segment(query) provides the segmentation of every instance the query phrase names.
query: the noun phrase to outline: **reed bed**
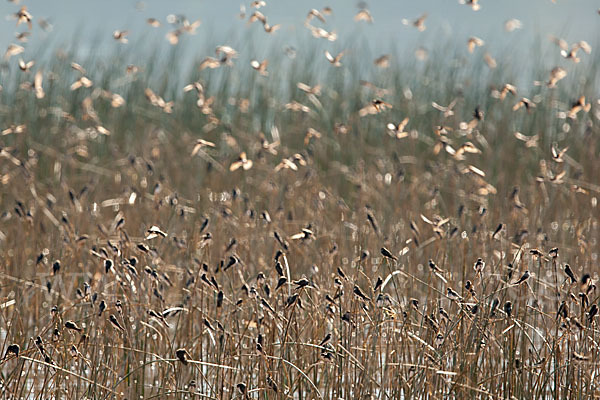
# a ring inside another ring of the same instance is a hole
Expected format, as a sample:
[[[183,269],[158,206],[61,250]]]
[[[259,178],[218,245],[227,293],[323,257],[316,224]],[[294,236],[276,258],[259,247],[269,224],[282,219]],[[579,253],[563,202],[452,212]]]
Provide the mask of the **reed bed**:
[[[76,47],[52,50],[27,73],[19,70],[11,59],[0,95],[1,146],[0,159],[0,385],[5,399],[46,398],[212,398],[377,399],[410,398],[599,398],[598,255],[599,140],[598,57],[594,53],[576,64],[558,57],[550,59],[569,73],[555,85],[547,84],[551,70],[542,65],[523,76],[518,61],[497,55],[497,68],[489,69],[481,54],[470,55],[462,45],[431,50],[426,60],[391,54],[389,68],[380,68],[360,55],[370,50],[356,46],[337,69],[326,61],[319,46],[307,44],[294,58],[275,47],[269,51],[268,77],[251,68],[248,60],[232,59],[233,65],[200,70],[200,57],[184,75],[178,46],[169,53],[130,53],[117,48],[113,54],[80,56]],[[524,83],[515,96],[502,90],[517,79]],[[43,79],[41,97],[34,81],[38,70]],[[70,68],[76,60],[86,71]]]

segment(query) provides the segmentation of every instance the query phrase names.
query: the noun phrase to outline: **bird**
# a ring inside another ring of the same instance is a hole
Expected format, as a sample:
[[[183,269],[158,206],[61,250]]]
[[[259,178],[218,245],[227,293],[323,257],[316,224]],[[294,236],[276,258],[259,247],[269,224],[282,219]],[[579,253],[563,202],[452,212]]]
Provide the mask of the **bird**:
[[[114,327],[121,331],[124,331],[123,327],[121,326],[116,317],[114,314],[110,314],[109,319],[109,320]]]
[[[241,152],[237,160],[233,162],[230,166],[229,170],[233,172],[240,168],[240,167],[244,170],[249,170],[253,165],[253,161],[248,159],[245,152]]]
[[[319,346],[323,346],[329,342],[332,336],[331,333],[327,333],[323,340],[320,342]]]
[[[512,308],[513,310],[512,303],[509,301],[507,301],[504,305],[504,311],[508,318],[510,318],[512,314]]]
[[[484,45],[485,43],[483,40],[477,37],[470,37],[467,42],[467,46],[469,53],[473,53],[476,47],[480,47]]]
[[[447,290],[447,297],[451,300],[458,301],[462,300],[462,297],[455,291],[452,288],[448,287]]]
[[[565,264],[564,269],[566,275],[571,279],[571,283],[576,283],[577,281],[577,279],[574,273],[569,264]]]
[[[302,278],[298,280],[293,282],[297,287],[295,288],[297,289],[301,289],[310,285],[310,281],[306,278]]]
[[[567,318],[569,314],[568,307],[565,301],[562,301],[557,311],[557,315],[556,318],[557,320],[560,316],[561,317],[566,319]]]
[[[390,64],[390,61],[391,57],[389,54],[385,54],[379,57],[374,60],[374,64],[378,67],[383,68],[388,68]]]
[[[369,301],[371,299],[363,293],[359,286],[355,285],[353,289],[354,294],[361,299],[365,301]]]
[[[14,18],[17,19],[17,26],[18,26],[22,23],[26,23],[30,31],[32,28],[32,15],[27,11],[27,7],[23,6],[18,12],[14,14]]]
[[[4,60],[6,61],[10,59],[13,56],[23,53],[25,49],[21,46],[14,44],[10,44],[7,49],[4,55]]]
[[[430,259],[428,263],[429,266],[432,271],[432,272],[437,273],[443,273],[444,271],[442,270],[436,265],[434,261]]]
[[[188,365],[188,359],[192,357],[190,355],[188,352],[185,348],[180,348],[178,349],[177,349],[175,354],[179,361],[184,365]]]
[[[70,320],[65,322],[65,326],[67,329],[74,330],[78,332],[81,332],[82,330],[76,323]]]
[[[383,247],[382,247],[380,251],[383,256],[390,259],[398,261],[397,260],[397,259],[387,248]]]
[[[102,316],[101,315],[106,308],[106,302],[103,300],[102,300],[99,305],[99,311],[98,316]]]
[[[129,31],[125,31],[115,30],[113,33],[113,38],[121,43],[128,43],[128,39],[126,37],[129,33]]]
[[[267,68],[268,62],[268,60],[263,60],[265,61],[260,62],[256,60],[252,60],[250,64],[252,68],[259,72],[259,74],[263,76],[267,76],[268,74]]]
[[[340,61],[344,54],[344,52],[342,52],[338,53],[335,57],[328,51],[326,49],[325,54],[325,55],[327,59],[332,65],[336,67],[340,67],[341,66],[341,62]]]
[[[403,19],[401,20],[402,24],[407,25],[412,25],[417,28],[417,30],[421,32],[425,30],[426,30],[425,21],[428,15],[426,12],[419,17],[413,21],[411,21],[407,19]]]
[[[287,278],[285,276],[281,276],[279,279],[277,284],[275,290],[276,291],[280,288],[287,283]]]
[[[561,80],[567,76],[567,72],[564,68],[560,67],[556,67],[551,70],[550,75],[549,81],[547,82],[547,86],[548,88],[552,88],[556,87],[557,82]]]
[[[370,11],[365,8],[363,8],[354,16],[354,20],[358,22],[359,21],[365,21],[369,23],[373,23],[373,18],[370,12]]]
[[[518,285],[526,281],[530,276],[530,273],[527,269],[523,274],[516,282],[515,282],[511,284],[515,286]]]
[[[380,277],[378,277],[376,282],[373,288],[374,293],[375,292],[380,289],[383,283],[383,279]]]
[[[321,22],[326,23],[326,21],[324,17],[321,12],[316,9],[311,9],[308,14],[306,19],[305,22],[307,25],[314,17],[318,18]]]
[[[298,298],[298,293],[296,293],[290,296],[286,299],[286,305],[285,307],[287,308],[294,304]]]
[[[20,350],[20,346],[17,344],[12,344],[7,347],[6,353],[4,357],[4,359],[7,359],[9,355],[14,355],[15,357],[19,357]]]
[[[35,65],[35,61],[32,61],[26,62],[22,59],[19,59],[19,69],[24,72],[29,72],[31,68]]]
[[[394,134],[395,134],[396,138],[400,139],[408,136],[408,133],[404,131],[405,128],[409,121],[409,117],[405,117],[399,124],[389,123],[386,125],[387,129]]]

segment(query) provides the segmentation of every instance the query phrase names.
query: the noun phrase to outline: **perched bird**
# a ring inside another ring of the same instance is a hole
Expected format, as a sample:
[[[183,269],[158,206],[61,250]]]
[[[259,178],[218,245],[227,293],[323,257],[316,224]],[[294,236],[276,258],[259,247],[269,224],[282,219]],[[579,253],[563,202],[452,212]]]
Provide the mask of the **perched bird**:
[[[430,259],[428,262],[428,264],[433,273],[443,273],[444,271],[437,266],[434,261]]]
[[[279,279],[277,284],[275,290],[276,291],[280,288],[287,283],[287,278],[285,276],[281,276]]]
[[[20,346],[17,344],[12,344],[7,347],[6,353],[4,357],[4,359],[7,359],[9,355],[14,355],[15,357],[19,357],[20,350]]]
[[[562,301],[557,311],[557,315],[556,318],[557,320],[560,316],[561,317],[565,319],[568,317],[569,313],[567,303],[564,301]]]
[[[70,320],[65,322],[65,326],[67,329],[74,330],[78,332],[81,332],[82,330],[76,323]]]
[[[504,305],[504,311],[508,318],[510,318],[512,314],[513,307],[511,302],[509,301],[507,301]]]
[[[331,333],[327,333],[323,340],[320,342],[319,346],[323,346],[329,342],[332,336]]]
[[[363,293],[359,286],[355,285],[353,289],[354,294],[361,299],[365,301],[369,301],[371,299]]]
[[[374,293],[375,292],[380,289],[383,283],[383,279],[380,277],[378,277],[376,282],[373,288]]]
[[[183,365],[188,365],[188,361],[191,357],[187,350],[184,348],[180,348],[176,350],[176,356]]]
[[[106,308],[106,302],[104,300],[101,300],[100,304],[99,302],[99,311],[98,316],[102,316],[101,315],[104,311]]]
[[[298,280],[293,282],[297,287],[295,288],[297,289],[301,289],[310,285],[310,281],[309,280],[305,278],[302,278]]]
[[[298,298],[299,297],[298,293],[296,293],[290,296],[286,299],[286,305],[285,307],[287,308],[294,304]]]
[[[571,279],[571,283],[576,283],[577,281],[577,279],[574,273],[569,264],[565,264],[564,269],[566,275]]]
[[[123,332],[124,331],[123,327],[122,327],[114,314],[110,314],[109,319],[109,320],[114,327]]]
[[[462,297],[455,291],[452,288],[448,287],[447,290],[447,297],[451,300],[458,301],[462,300]]]
[[[515,286],[520,284],[526,281],[530,276],[530,273],[527,269],[520,278],[516,281],[512,283],[510,284]]]
[[[397,258],[387,249],[388,248],[382,247],[380,251],[383,256],[390,259],[395,260],[397,260]]]
[[[483,258],[478,258],[473,267],[476,274],[482,274],[485,267],[485,262],[481,259]]]
[[[242,383],[238,383],[236,386],[241,395],[247,396],[247,388],[246,384]]]

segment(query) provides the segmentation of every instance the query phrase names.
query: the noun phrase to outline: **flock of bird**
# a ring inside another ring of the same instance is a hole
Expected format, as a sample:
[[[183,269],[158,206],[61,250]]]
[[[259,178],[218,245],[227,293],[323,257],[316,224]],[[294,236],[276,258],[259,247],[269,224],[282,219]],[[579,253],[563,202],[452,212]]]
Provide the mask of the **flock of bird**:
[[[286,235],[276,221],[293,220],[291,210],[278,209],[273,216],[236,188],[220,195],[228,205],[194,221],[189,236],[161,227],[178,217],[184,218],[196,212],[192,204],[157,181],[153,187],[144,181],[145,193],[123,189],[118,197],[85,204],[89,186],[78,192],[69,188],[65,208],[77,211],[59,216],[56,196],[38,194],[34,183],[28,188],[33,202],[18,200],[10,215],[36,229],[44,224],[35,221],[45,218],[61,232],[58,246],[69,248],[68,255],[87,253],[83,259],[97,267],[90,280],[72,280],[77,286],[74,299],[63,299],[56,278],[69,268],[59,256],[52,262],[48,248],[36,254],[35,267],[51,266],[51,277],[40,287],[68,306],[52,306],[50,321],[33,339],[6,344],[0,368],[20,357],[64,373],[58,344],[63,340],[70,356],[93,370],[93,361],[88,354],[92,320],[100,330],[102,317],[126,349],[134,344],[132,298],[148,293],[145,312],[135,315],[147,329],[167,335],[178,327],[178,318],[196,308],[201,316],[200,335],[208,336],[213,348],[251,335],[252,349],[268,368],[263,378],[265,389],[284,394],[291,384],[275,367],[287,362],[284,349],[291,340],[294,320],[304,311],[303,321],[310,325],[311,311],[318,310],[328,322],[310,344],[319,351],[317,363],[332,363],[345,356],[341,341],[344,329],[366,330],[365,326],[384,319],[403,326],[389,332],[390,336],[403,331],[414,345],[421,348],[438,375],[454,376],[440,349],[457,340],[453,328],[463,320],[475,331],[482,331],[481,346],[502,347],[498,339],[488,332],[494,324],[501,326],[501,336],[522,328],[528,312],[543,314],[539,304],[517,307],[520,298],[508,296],[509,292],[542,300],[539,290],[557,295],[554,319],[561,330],[596,330],[598,310],[594,271],[580,271],[561,260],[559,247],[534,248],[524,239],[530,232],[521,232],[508,239],[506,222],[493,224],[497,229],[482,234],[492,247],[498,242],[498,249],[468,262],[469,268],[457,273],[443,256],[429,258],[422,272],[404,268],[404,259],[437,244],[466,235],[451,218],[414,210],[419,217],[406,223],[407,238],[399,249],[384,233],[378,220],[385,213],[365,205],[353,213],[341,198],[332,207],[352,235],[367,235],[379,250],[373,254],[361,246],[343,248],[357,254],[342,256],[343,235],[320,241],[327,230],[316,209],[311,222]],[[375,96],[353,112],[352,121],[338,121],[327,131],[310,126],[303,131],[303,150],[283,152],[285,138],[274,125],[269,135],[260,132],[247,149],[231,135],[224,133],[219,141],[193,137],[186,149],[189,161],[200,157],[221,173],[224,180],[249,174],[265,165],[264,158],[273,159],[268,178],[315,168],[310,147],[330,137],[347,137],[355,123],[395,109],[388,90],[365,80],[359,83]],[[473,197],[485,198],[498,192],[484,168],[470,161],[487,150],[478,132],[487,114],[480,106],[474,107],[470,119],[457,121],[461,99],[457,96],[446,105],[430,102],[443,124],[433,126],[432,154],[449,156],[451,168],[474,185]],[[86,97],[69,112],[59,108],[61,122],[89,125],[87,132],[105,137],[118,136],[97,110],[105,103],[113,109],[128,108],[129,98],[102,87],[79,62],[68,60],[77,77],[68,87],[71,92],[82,91]],[[49,80],[57,79],[34,60],[12,59],[23,54],[36,18],[24,5],[11,17],[28,30],[15,34],[19,44],[10,44],[4,54],[4,63],[17,66],[25,78],[18,89],[38,100],[45,99]],[[536,182],[568,186],[571,192],[589,194],[590,187],[567,177],[568,168],[580,169],[580,164],[568,154],[569,148],[553,142]],[[204,364],[198,355],[203,347],[177,339],[161,357],[182,367],[196,366],[196,379],[187,383],[188,390],[211,387],[204,374],[217,364]],[[206,83],[200,80],[186,84],[182,89],[184,96],[194,96],[196,105],[206,121],[202,132],[210,133],[225,125]],[[490,97],[500,102],[511,101],[512,112],[530,115],[546,98],[524,98],[515,84],[507,82],[490,90]],[[313,37],[335,43],[339,35],[327,27],[327,20],[335,11],[330,7],[308,10],[303,24]],[[14,168],[2,176],[3,185],[12,184],[20,174],[27,178],[34,176],[37,166],[28,157],[3,146],[0,153]],[[261,23],[266,34],[276,34],[283,26],[269,22],[265,1],[257,0],[240,8],[239,18],[250,24]],[[198,71],[235,66],[239,53],[229,45],[220,45],[198,64]],[[202,22],[171,14],[165,19],[172,28],[164,35],[169,44],[177,45],[183,35],[194,35]],[[571,44],[552,35],[558,54],[572,64],[581,63],[593,51],[589,43],[582,40]],[[256,254],[231,226],[237,224],[250,235],[250,227],[265,228],[274,254]],[[170,218],[156,223],[143,222],[144,236],[134,236],[129,208],[140,205],[156,215],[167,208]],[[582,95],[558,113],[558,119],[574,121],[586,118],[597,105]],[[121,162],[117,185],[126,177],[155,173],[152,163],[134,155]],[[411,124],[411,115],[396,122],[384,122],[381,127],[391,139],[401,141],[421,135]],[[156,90],[146,86],[143,92],[151,108],[162,116],[172,114],[181,105],[175,100],[166,101]],[[295,86],[313,106],[325,101],[326,85],[295,82]],[[530,213],[516,186],[508,197],[511,222],[527,217]],[[98,217],[97,207],[118,211],[112,219],[92,218],[90,232],[80,232],[76,220],[83,209]],[[568,75],[568,67],[557,66],[548,71],[546,79],[531,84],[554,91]],[[403,296],[398,292],[402,281],[420,285],[437,300]],[[244,312],[248,332],[241,333],[225,323],[224,309],[232,314]],[[1,136],[16,137],[28,134],[27,123],[16,123],[2,128]],[[514,132],[515,139],[527,149],[539,147],[540,136]],[[427,12],[413,19],[401,19],[401,23],[420,32],[426,31]],[[252,59],[249,66],[260,77],[269,77],[269,60]],[[313,107],[294,100],[280,106],[282,110],[308,114]],[[374,17],[363,2],[353,18],[356,23],[374,23]],[[249,398],[256,390],[250,383],[255,378],[234,383],[240,397]],[[464,45],[468,54],[476,54],[486,41],[472,35]],[[325,49],[324,56],[333,68],[341,67],[346,51],[335,54]],[[302,206],[324,209],[330,193],[319,189],[315,203]],[[372,61],[376,69],[390,68],[394,59],[386,53]],[[130,31],[117,29],[111,36],[119,44],[128,45]],[[236,149],[235,156],[218,160],[219,146]],[[191,299],[198,291],[207,297],[212,311]],[[509,19],[503,26],[509,32],[522,28],[521,20]],[[318,267],[308,256],[314,252],[332,265]],[[130,64],[124,73],[131,77],[141,73],[144,67]],[[498,64],[489,52],[483,53],[483,61],[493,70]],[[575,361],[590,361],[593,355],[573,350]],[[233,358],[219,366],[226,372],[238,368]],[[151,28],[162,28],[163,21],[152,17],[146,21]],[[75,305],[88,307],[84,318],[76,319]],[[550,367],[552,361],[539,356],[534,367]],[[462,1],[475,12],[482,8],[477,0]],[[552,267],[555,282],[548,282],[541,272]],[[248,99],[237,99],[236,106],[242,111],[249,108]],[[219,228],[237,235],[223,242]],[[182,256],[186,266],[165,260]],[[150,158],[160,159],[160,149],[153,147]],[[163,243],[170,242],[175,252],[164,251]],[[370,275],[372,259],[378,268],[375,276]],[[280,350],[273,351],[274,336],[278,337]],[[360,216],[361,226],[346,215]],[[35,277],[18,277],[28,284]],[[477,212],[481,216],[487,212],[482,205]],[[427,58],[423,49],[416,58]],[[343,257],[352,261],[337,264]],[[47,20],[39,23],[48,30]],[[341,321],[343,328],[330,321]],[[285,188],[293,191],[294,182]]]

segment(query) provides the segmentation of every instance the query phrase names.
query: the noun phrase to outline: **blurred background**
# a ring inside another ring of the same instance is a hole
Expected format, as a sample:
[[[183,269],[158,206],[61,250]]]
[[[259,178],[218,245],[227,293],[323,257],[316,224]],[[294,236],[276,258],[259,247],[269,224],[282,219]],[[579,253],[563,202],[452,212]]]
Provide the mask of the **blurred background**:
[[[520,57],[528,57],[532,45],[541,46],[542,50],[551,45],[547,37],[551,34],[563,38],[569,43],[586,40],[593,46],[599,32],[600,16],[598,12],[599,2],[595,0],[558,1],[544,0],[482,0],[480,10],[474,12],[469,5],[457,6],[458,0],[428,0],[424,1],[382,0],[361,3],[343,0],[310,1],[272,1],[260,9],[271,25],[281,24],[281,28],[272,35],[261,34],[257,38],[264,47],[252,49],[255,56],[259,57],[276,47],[299,46],[303,41],[312,39],[310,33],[303,25],[308,12],[312,8],[321,9],[328,5],[334,10],[324,26],[328,31],[335,31],[341,38],[333,44],[321,39],[332,52],[346,50],[355,44],[366,45],[374,52],[396,52],[401,55],[414,56],[414,51],[421,46],[428,51],[435,42],[443,47],[448,43],[465,43],[470,36],[477,36],[485,41],[486,50],[494,55],[507,54]],[[77,46],[78,51],[99,52],[122,44],[111,39],[114,30],[128,31],[129,46],[147,45],[152,48],[167,49],[169,44],[164,35],[172,29],[166,18],[169,14],[185,16],[190,22],[201,20],[195,35],[182,35],[179,45],[185,47],[187,56],[203,57],[205,52],[220,44],[236,44],[241,38],[262,33],[261,23],[249,25],[247,16],[255,10],[246,2],[246,20],[240,19],[240,0],[212,2],[202,0],[146,1],[104,0],[100,1],[63,0],[58,2],[43,0],[11,1],[1,0],[0,13],[6,19],[0,25],[0,48],[4,49],[11,43],[18,43],[14,34],[28,30],[24,23],[17,27],[13,16],[24,4],[34,17],[34,28],[22,58],[34,58],[40,54],[39,48],[64,45]],[[374,23],[356,22],[352,19],[360,7],[369,8]],[[414,26],[402,24],[403,19],[414,20],[426,12],[425,31],[419,31]],[[505,23],[513,18],[519,21],[511,32],[507,31]],[[145,21],[153,17],[161,23],[161,27],[153,28]]]

